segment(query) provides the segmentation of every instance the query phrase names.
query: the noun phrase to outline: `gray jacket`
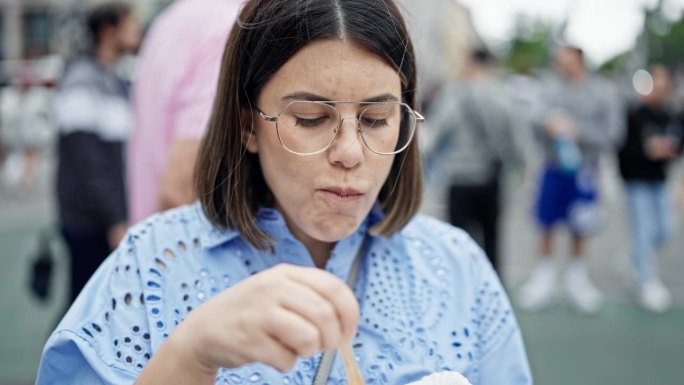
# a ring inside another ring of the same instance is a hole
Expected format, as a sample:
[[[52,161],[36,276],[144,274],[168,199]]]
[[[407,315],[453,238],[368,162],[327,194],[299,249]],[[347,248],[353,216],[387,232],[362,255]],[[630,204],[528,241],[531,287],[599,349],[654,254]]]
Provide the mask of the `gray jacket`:
[[[582,163],[586,165],[596,165],[600,153],[613,151],[621,141],[624,131],[623,109],[620,98],[613,85],[605,79],[596,75],[588,75],[583,83],[579,84],[570,82],[562,78],[556,77],[547,81],[542,96],[542,103],[543,107],[535,120],[535,134],[542,144],[546,160],[549,164],[554,164],[557,160],[553,145],[553,141],[546,131],[546,122],[555,114],[562,114],[571,119],[579,131],[577,143],[582,156]]]
[[[527,129],[514,109],[502,84],[495,80],[458,83],[445,86],[436,98],[434,106],[427,117],[427,143],[426,148],[428,173],[435,172],[447,175],[449,184],[462,185],[475,185],[487,183],[498,176],[498,170],[502,168],[516,170],[523,168],[525,162],[524,149],[529,137]]]

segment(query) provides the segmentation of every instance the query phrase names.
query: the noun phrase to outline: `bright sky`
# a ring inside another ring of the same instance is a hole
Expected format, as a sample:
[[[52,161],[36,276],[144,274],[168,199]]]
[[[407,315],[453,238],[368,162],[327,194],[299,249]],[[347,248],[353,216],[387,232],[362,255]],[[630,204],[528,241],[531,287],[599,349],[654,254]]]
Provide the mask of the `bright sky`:
[[[653,7],[659,0],[457,0],[470,9],[476,29],[487,42],[495,44],[507,41],[512,35],[516,17],[520,14],[559,23],[568,15],[569,19],[568,29],[566,39],[584,49],[588,58],[592,63],[599,64],[631,48],[643,25],[643,7]],[[664,9],[667,16],[673,19],[677,18],[684,9],[684,0],[664,0]]]

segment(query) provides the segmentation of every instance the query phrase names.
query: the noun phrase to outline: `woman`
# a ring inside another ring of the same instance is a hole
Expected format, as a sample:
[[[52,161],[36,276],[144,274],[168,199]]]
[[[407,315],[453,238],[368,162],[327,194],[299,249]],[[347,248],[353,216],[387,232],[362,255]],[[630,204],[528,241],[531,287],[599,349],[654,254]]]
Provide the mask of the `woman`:
[[[414,111],[416,78],[412,46],[398,9],[392,1],[331,0],[247,1],[227,43],[214,111],[198,162],[196,186],[199,203],[158,215],[134,227],[121,245],[96,274],[46,345],[37,383],[239,384],[311,384],[323,351],[331,351],[350,342],[367,383],[404,384],[441,369],[462,371],[474,384],[529,384],[531,380],[520,333],[501,285],[478,247],[462,232],[438,221],[415,216],[422,191],[418,147],[413,137],[421,115]],[[355,260],[360,261],[358,278],[352,291],[344,282]],[[346,379],[339,359],[329,375],[331,384]]]

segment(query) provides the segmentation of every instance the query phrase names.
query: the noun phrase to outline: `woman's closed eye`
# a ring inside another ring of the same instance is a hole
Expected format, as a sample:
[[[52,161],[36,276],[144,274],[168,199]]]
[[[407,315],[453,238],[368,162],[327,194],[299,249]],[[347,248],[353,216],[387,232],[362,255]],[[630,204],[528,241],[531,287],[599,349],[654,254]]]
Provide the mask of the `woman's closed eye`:
[[[361,119],[361,123],[364,128],[375,128],[384,127],[388,125],[388,119],[384,118],[364,117],[362,118]]]
[[[307,118],[299,117],[295,117],[297,126],[308,127],[317,127],[322,125],[330,119],[326,116],[320,116],[322,117]]]

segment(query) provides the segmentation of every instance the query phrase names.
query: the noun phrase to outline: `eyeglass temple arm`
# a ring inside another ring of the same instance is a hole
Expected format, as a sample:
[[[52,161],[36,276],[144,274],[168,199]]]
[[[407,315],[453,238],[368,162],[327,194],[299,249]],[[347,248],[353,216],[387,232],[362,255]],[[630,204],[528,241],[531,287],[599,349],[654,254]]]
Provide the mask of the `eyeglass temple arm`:
[[[259,113],[262,118],[267,121],[272,122],[276,122],[278,118],[277,117],[268,115],[263,112],[259,110],[258,111]]]
[[[425,121],[425,117],[417,111],[414,110],[412,111],[415,117],[417,122],[421,122],[421,123]]]

